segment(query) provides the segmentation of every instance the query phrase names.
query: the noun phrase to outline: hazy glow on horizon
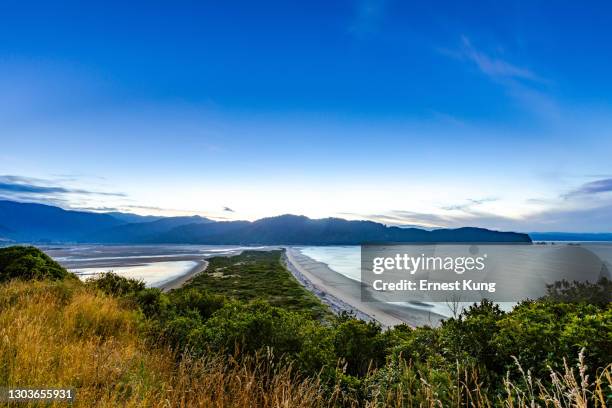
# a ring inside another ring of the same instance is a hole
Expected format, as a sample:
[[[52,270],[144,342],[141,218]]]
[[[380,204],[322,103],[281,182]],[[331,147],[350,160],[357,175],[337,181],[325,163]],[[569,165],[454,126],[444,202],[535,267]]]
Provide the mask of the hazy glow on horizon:
[[[121,5],[76,5],[59,9],[43,2],[37,7],[12,4],[0,15],[0,34],[7,39],[0,47],[0,198],[49,203],[67,208],[169,215],[199,214],[216,219],[255,219],[287,213],[374,220],[389,224],[434,227],[478,226],[519,231],[612,231],[612,84],[608,79],[612,66],[612,28],[601,17],[612,12],[610,4],[558,5],[553,19],[544,5],[502,6],[490,3],[468,10],[452,1],[435,7],[395,1],[358,0],[334,3],[314,1],[299,9],[279,1],[263,9],[247,1],[236,6],[210,3],[180,7]]]

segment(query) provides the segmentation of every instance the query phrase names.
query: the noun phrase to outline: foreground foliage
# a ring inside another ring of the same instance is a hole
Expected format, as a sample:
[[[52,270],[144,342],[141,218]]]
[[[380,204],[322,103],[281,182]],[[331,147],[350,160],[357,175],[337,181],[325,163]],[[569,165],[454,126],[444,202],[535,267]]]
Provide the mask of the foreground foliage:
[[[14,280],[0,286],[0,384],[12,386],[69,386],[78,388],[76,406],[324,407],[328,406],[455,407],[482,406],[525,407],[602,407],[612,404],[610,353],[612,349],[612,309],[607,302],[590,303],[576,298],[576,292],[594,293],[606,281],[590,288],[556,287],[554,297],[572,296],[573,302],[557,302],[549,298],[522,303],[508,313],[489,302],[482,302],[436,328],[411,329],[403,325],[384,332],[379,326],[346,316],[318,319],[308,313],[276,307],[263,300],[244,301],[193,287],[166,293],[109,273],[98,280],[85,284],[73,279],[33,281]]]
[[[213,355],[192,358],[188,354],[178,355],[169,348],[152,346],[142,335],[139,327],[142,322],[140,312],[126,308],[116,299],[88,289],[74,282],[13,282],[0,287],[0,384],[11,387],[75,387],[77,407],[197,407],[300,407],[325,406],[318,381],[314,379],[302,380],[296,377],[289,366],[274,365],[269,358],[252,357],[241,359],[240,364],[235,360]],[[14,406],[28,406],[23,403],[14,403]]]
[[[34,247],[13,246],[11,247],[0,248],[0,283],[8,281],[12,279],[23,279],[27,280],[50,279],[52,280],[70,278],[75,276],[69,273],[56,262],[43,252]]]

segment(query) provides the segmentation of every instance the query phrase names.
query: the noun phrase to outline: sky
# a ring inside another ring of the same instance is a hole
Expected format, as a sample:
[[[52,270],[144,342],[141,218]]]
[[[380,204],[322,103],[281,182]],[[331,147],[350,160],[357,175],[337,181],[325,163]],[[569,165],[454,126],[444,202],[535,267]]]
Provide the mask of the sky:
[[[369,219],[391,225],[416,225],[430,228],[471,226],[520,231],[612,232],[612,25],[608,24],[612,6],[609,2],[479,1],[400,1],[396,0],[165,2],[38,2],[0,0],[0,198],[57,205],[62,208],[164,215],[198,214],[219,220],[253,219],[290,213],[319,218]]]

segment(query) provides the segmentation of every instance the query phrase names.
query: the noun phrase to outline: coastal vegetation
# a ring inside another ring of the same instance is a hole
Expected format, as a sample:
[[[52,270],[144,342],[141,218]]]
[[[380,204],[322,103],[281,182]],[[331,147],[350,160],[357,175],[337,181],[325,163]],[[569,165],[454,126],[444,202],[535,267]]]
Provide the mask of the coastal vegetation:
[[[69,273],[50,257],[43,252],[33,247],[13,246],[12,247],[0,248],[0,283],[8,281],[12,279],[29,279],[33,280],[46,279],[54,280],[68,278],[75,278],[75,275]]]
[[[277,306],[289,311],[309,313],[313,318],[321,319],[325,317],[330,317],[330,311],[310,292],[304,288],[280,262],[282,250],[272,251],[244,251],[240,255],[229,257],[215,257],[210,260],[205,272],[194,277],[182,288],[176,291],[181,292],[195,290],[199,292],[203,291],[224,296],[242,301],[264,300],[273,306]]]
[[[46,260],[36,248],[10,248],[0,253],[0,347],[0,385],[71,387],[77,389],[76,406],[129,406],[150,407],[197,406],[230,407],[484,407],[604,407],[612,404],[612,309],[609,297],[610,281],[578,286],[568,282],[557,284],[545,298],[522,302],[508,313],[486,300],[447,320],[439,328],[398,326],[385,332],[379,325],[346,315],[331,316],[324,307],[292,285],[292,277],[280,264],[281,251],[254,253],[248,251],[239,257],[211,259],[210,270],[181,289],[165,293],[110,273],[84,284],[65,271],[58,275],[55,264],[35,262],[37,272],[16,276],[14,270],[26,271],[32,257]],[[247,279],[256,281],[253,287],[242,283]]]

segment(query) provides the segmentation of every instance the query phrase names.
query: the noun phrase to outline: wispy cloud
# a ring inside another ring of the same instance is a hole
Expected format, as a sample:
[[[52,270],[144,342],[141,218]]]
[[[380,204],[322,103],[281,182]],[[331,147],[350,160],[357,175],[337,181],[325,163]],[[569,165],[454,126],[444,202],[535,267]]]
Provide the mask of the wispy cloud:
[[[72,206],[71,209],[98,212],[110,212],[133,213],[138,213],[143,212],[147,215],[153,215],[152,213],[159,216],[185,216],[198,215],[208,217],[210,216],[198,210],[185,210],[173,208],[168,208],[156,206],[121,204],[116,206],[85,206],[87,205]]]
[[[0,175],[0,199],[24,202],[31,202],[57,206],[65,209],[98,212],[117,212],[167,216],[183,216],[198,215],[213,219],[227,219],[222,214],[233,212],[231,208],[225,207],[216,214],[211,215],[200,210],[184,209],[151,205],[143,205],[124,193],[82,188],[77,188],[74,183],[83,182],[77,175],[61,176],[51,179],[34,178],[15,175]],[[82,176],[86,179],[91,179],[91,176]],[[71,179],[71,184],[65,181]]]
[[[486,52],[476,47],[468,36],[462,35],[460,46],[454,49],[443,48],[438,50],[441,54],[454,59],[462,61],[475,68],[488,79],[504,88],[509,97],[515,100],[519,106],[542,117],[551,118],[558,118],[560,109],[555,99],[551,97],[548,91],[552,81],[538,74],[523,64],[512,62],[502,54]]]
[[[530,69],[513,64],[501,58],[488,55],[474,47],[471,42],[466,36],[462,36],[462,46],[460,55],[474,63],[482,73],[494,79],[503,79],[512,78],[522,80],[526,80],[538,82],[548,82],[531,71]]]
[[[70,190],[60,187],[49,187],[33,185],[17,183],[8,183],[0,181],[0,192],[19,193],[47,194],[58,193],[66,193]]]
[[[589,182],[584,184],[578,188],[567,193],[562,196],[567,199],[573,197],[577,196],[590,195],[609,192],[612,192],[612,178],[607,178]]]
[[[489,202],[493,202],[499,199],[492,197],[488,198],[476,199],[469,199],[465,202],[460,204],[456,204],[440,207],[443,209],[449,211],[457,210],[462,211],[467,211],[473,209],[473,207]]]
[[[55,180],[59,182],[75,182],[79,181],[88,180],[105,181],[106,179],[105,177],[101,176],[84,174],[80,173],[71,173],[67,174],[55,174],[50,176]]]
[[[134,205],[126,204],[122,204],[117,206],[84,206],[80,205],[71,207],[75,209],[100,212],[124,212],[143,211],[141,210],[152,212],[168,212],[170,211],[177,212],[180,210],[170,209],[156,206]],[[193,211],[188,214],[195,213],[195,211]]]
[[[455,228],[469,226],[480,227],[501,230],[509,230],[526,232],[541,231],[608,232],[612,232],[612,198],[606,194],[612,192],[612,178],[606,178],[583,184],[567,193],[546,199],[526,199],[524,203],[540,204],[532,211],[513,217],[487,211],[478,207],[482,204],[498,200],[494,198],[469,199],[464,203],[445,206],[431,212],[419,212],[403,210],[394,210],[382,213],[372,214],[350,214],[353,216],[383,223],[388,225],[407,226],[419,226],[427,228]]]
[[[12,175],[0,175],[0,197],[5,199],[34,201],[51,204],[65,206],[70,202],[69,197],[78,196],[85,196],[126,197],[125,193],[90,190],[79,188],[73,188],[62,184],[55,180],[50,180],[35,178]]]
[[[388,212],[372,214],[354,213],[345,212],[339,214],[342,216],[348,216],[356,218],[369,220],[393,226],[427,228],[439,228],[449,226],[447,218],[436,214],[413,212],[415,211],[401,210],[393,210]]]
[[[72,209],[77,210],[108,213],[106,212],[123,212],[122,208],[117,207],[99,206],[101,207],[91,206],[79,206],[77,207],[72,207]]]
[[[469,226],[499,229],[512,229],[512,225],[516,226],[516,220],[509,217],[504,216],[483,211],[465,211],[454,213],[446,213],[442,214],[434,213],[424,213],[409,211],[395,210],[390,213],[400,222],[399,226],[407,224],[414,225],[420,225],[431,228],[456,228]]]

